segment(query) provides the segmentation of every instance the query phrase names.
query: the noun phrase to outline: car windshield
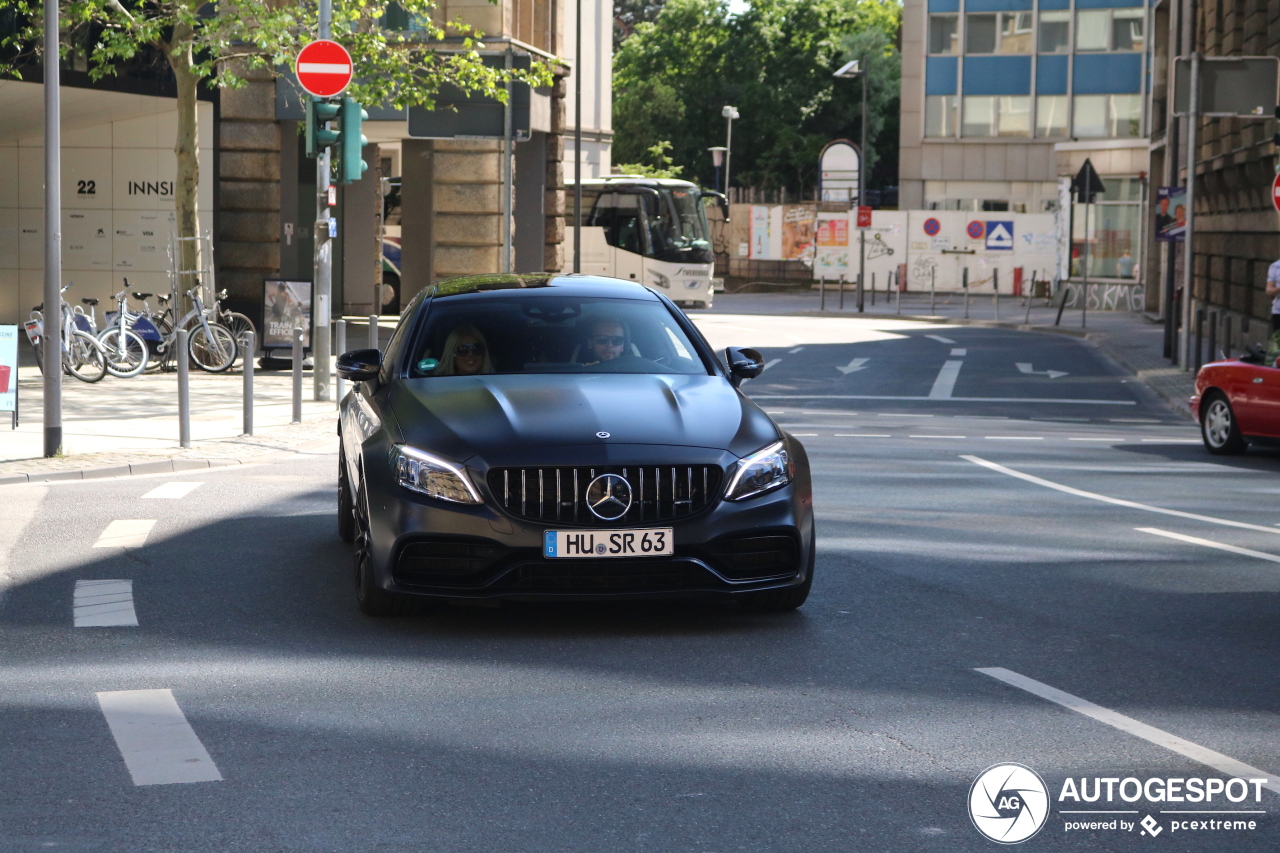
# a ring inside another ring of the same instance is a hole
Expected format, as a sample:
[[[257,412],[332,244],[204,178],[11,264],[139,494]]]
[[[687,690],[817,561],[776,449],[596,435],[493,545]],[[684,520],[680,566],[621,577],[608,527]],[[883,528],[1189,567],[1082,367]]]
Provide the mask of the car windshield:
[[[466,376],[491,374],[602,373],[654,374],[709,374],[709,369],[666,306],[656,301],[524,294],[507,296],[488,293],[482,295],[438,298],[430,305],[427,324],[409,366],[410,377]]]

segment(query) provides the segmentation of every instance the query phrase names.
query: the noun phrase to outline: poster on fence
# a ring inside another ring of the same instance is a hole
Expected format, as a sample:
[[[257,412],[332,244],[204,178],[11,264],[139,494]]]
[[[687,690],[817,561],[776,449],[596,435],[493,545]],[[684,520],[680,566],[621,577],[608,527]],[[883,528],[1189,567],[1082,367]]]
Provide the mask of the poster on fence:
[[[15,412],[17,403],[18,357],[18,327],[14,325],[0,325],[0,412]]]
[[[822,279],[837,279],[848,273],[850,257],[849,230],[849,212],[826,213],[818,212],[815,232],[814,277]]]
[[[1163,242],[1181,242],[1185,239],[1186,217],[1186,187],[1157,187],[1157,207],[1154,223],[1156,240]]]
[[[304,329],[303,348],[310,348],[312,283],[308,281],[265,280],[264,285],[264,296],[263,319],[264,331],[262,345],[263,350],[292,349],[292,330],[299,326]]]
[[[814,245],[814,209],[809,206],[788,206],[783,209],[782,226],[782,254],[784,259],[808,261],[812,260]]]

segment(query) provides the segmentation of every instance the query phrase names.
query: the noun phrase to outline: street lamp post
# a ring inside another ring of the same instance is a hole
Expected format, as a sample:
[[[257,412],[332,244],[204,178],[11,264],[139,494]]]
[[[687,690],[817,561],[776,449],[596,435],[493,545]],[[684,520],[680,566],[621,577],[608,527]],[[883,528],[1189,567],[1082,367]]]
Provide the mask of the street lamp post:
[[[706,149],[711,153],[715,170],[715,188],[717,192],[722,192],[721,179],[721,170],[723,166],[726,152],[728,151],[727,147],[720,146],[716,146]]]
[[[867,71],[864,59],[850,61],[835,72],[833,76],[840,78],[846,78],[860,77],[862,85],[861,116],[861,142],[859,156],[858,192],[860,205],[865,205],[867,196],[866,188],[867,128]]]
[[[730,167],[731,153],[732,121],[741,117],[736,107],[725,105],[722,110],[722,116],[727,119],[726,146],[724,152],[724,187],[723,192],[728,195],[730,184]]]

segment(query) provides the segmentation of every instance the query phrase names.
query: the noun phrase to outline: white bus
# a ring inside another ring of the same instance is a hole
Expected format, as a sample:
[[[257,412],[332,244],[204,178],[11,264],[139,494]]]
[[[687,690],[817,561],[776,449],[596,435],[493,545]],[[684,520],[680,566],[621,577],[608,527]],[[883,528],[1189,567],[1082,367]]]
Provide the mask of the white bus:
[[[582,181],[582,253],[581,272],[638,281],[685,307],[708,308],[712,305],[714,256],[704,204],[712,199],[727,212],[726,197],[683,180],[649,178],[635,175],[610,175]],[[573,269],[572,231],[565,234],[567,269]],[[572,222],[572,187],[567,185],[566,200]]]

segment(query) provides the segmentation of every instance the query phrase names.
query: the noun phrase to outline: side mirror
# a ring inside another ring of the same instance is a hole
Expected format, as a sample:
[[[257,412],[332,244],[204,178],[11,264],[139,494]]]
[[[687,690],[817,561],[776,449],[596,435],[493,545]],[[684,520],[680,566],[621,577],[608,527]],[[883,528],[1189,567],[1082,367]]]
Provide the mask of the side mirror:
[[[367,381],[376,379],[382,366],[382,352],[376,349],[364,349],[347,352],[339,356],[336,363],[336,371],[341,378],[352,382]]]
[[[713,198],[716,202],[723,215],[723,221],[730,222],[730,208],[728,200],[725,194],[715,191],[704,190],[703,193],[704,198]]]
[[[739,386],[743,380],[756,378],[763,372],[765,364],[764,356],[756,350],[748,348],[728,347],[725,352],[731,383],[735,388]]]

